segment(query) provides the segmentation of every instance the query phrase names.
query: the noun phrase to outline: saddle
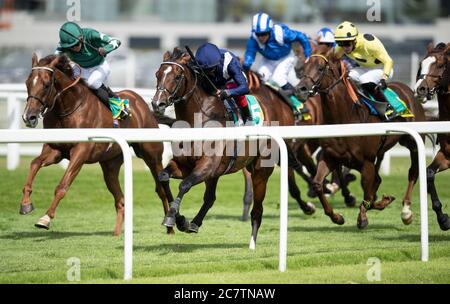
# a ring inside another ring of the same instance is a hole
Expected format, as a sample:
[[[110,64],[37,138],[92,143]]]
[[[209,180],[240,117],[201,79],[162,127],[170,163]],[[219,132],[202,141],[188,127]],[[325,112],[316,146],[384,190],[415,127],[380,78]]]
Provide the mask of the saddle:
[[[227,121],[232,121],[234,126],[243,126],[246,122],[242,121],[244,116],[241,109],[237,106],[236,101],[232,98],[228,98],[224,100],[224,105],[226,112],[227,117]],[[258,101],[256,97],[252,95],[245,95],[244,97],[246,98],[254,126],[262,126],[264,121],[264,115]]]

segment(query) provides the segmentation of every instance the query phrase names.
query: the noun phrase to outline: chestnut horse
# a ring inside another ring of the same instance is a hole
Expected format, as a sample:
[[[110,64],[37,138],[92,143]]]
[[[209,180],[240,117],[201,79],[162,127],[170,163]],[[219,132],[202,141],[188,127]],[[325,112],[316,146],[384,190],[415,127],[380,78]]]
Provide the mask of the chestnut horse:
[[[323,193],[322,188],[323,181],[326,176],[341,165],[361,172],[361,182],[364,193],[364,199],[361,204],[357,222],[358,229],[368,227],[368,221],[366,211],[372,209],[382,210],[395,199],[391,196],[384,196],[382,200],[376,202],[376,193],[382,180],[379,174],[379,168],[385,152],[398,143],[410,149],[411,163],[408,176],[409,183],[403,201],[402,219],[405,224],[410,224],[412,220],[411,201],[412,191],[418,177],[418,156],[416,144],[409,135],[400,135],[398,136],[378,136],[324,139],[320,141],[323,151],[319,161],[317,174],[314,179],[315,188],[326,213],[334,223],[343,224],[345,219],[339,214],[335,214],[332,208]],[[379,117],[370,115],[369,110],[364,106],[353,102],[346,85],[346,71],[344,63],[340,60],[334,57],[334,50],[328,50],[324,47],[319,47],[318,52],[312,55],[304,66],[304,74],[296,88],[296,94],[301,98],[305,99],[309,96],[319,94],[321,99],[325,124],[350,123],[365,123],[380,122]],[[388,84],[407,104],[414,114],[416,121],[425,121],[424,109],[420,104],[414,103],[414,98],[412,90],[404,84],[395,82]],[[412,121],[414,119],[397,117],[394,121]]]
[[[417,82],[415,86],[416,96],[426,101],[432,98],[434,94],[437,94],[439,109],[439,121],[450,121],[450,44],[439,43],[434,49],[432,44],[428,46],[428,51],[426,57],[421,63]],[[438,141],[440,145],[440,149],[432,162],[427,169],[427,180],[428,188],[432,201],[432,206],[437,216],[437,220],[441,229],[445,231],[450,229],[450,217],[442,212],[442,205],[438,196],[434,181],[436,173],[444,171],[450,167],[450,134],[438,134]]]
[[[169,211],[164,219],[163,226],[172,227],[176,225],[179,230],[187,232],[197,232],[207,212],[212,206],[216,198],[216,187],[219,179],[222,175],[234,173],[246,168],[251,173],[253,192],[253,205],[251,213],[251,219],[252,231],[250,247],[254,248],[256,244],[257,233],[262,221],[264,199],[268,180],[274,170],[274,166],[278,160],[274,163],[269,154],[265,153],[260,149],[250,156],[249,149],[249,141],[242,145],[245,153],[239,154],[235,159],[226,152],[226,147],[218,146],[224,141],[219,141],[214,148],[217,153],[207,154],[203,150],[200,155],[185,154],[176,156],[160,175],[160,180],[163,185],[170,203]],[[155,113],[163,114],[167,107],[174,104],[177,119],[186,123],[190,126],[194,126],[194,117],[200,113],[203,119],[202,126],[213,121],[219,126],[226,126],[226,112],[223,103],[218,98],[207,93],[201,84],[202,79],[198,72],[190,64],[191,57],[180,49],[176,47],[172,53],[166,52],[160,67],[156,74],[157,80],[157,91],[152,101],[153,108]],[[258,94],[253,92],[255,97],[259,100],[266,122],[277,122],[281,125],[294,125],[294,117],[290,108],[274,91],[262,86]],[[179,213],[181,201],[186,193],[194,186],[205,181],[206,187],[203,204],[198,214],[189,222]],[[182,179],[177,196],[174,200],[169,185],[169,177]],[[269,142],[266,148],[272,152],[274,147]],[[304,208],[312,208],[311,204],[305,204]],[[188,145],[194,150],[194,143]],[[270,160],[271,164],[266,163]]]
[[[33,128],[37,125],[39,116],[43,116],[44,128],[110,128],[114,125],[110,110],[93,94],[89,88],[80,82],[80,78],[73,80],[73,71],[66,56],[58,56],[52,55],[39,60],[33,53],[32,64],[32,70],[26,82],[28,94],[27,103],[23,115],[23,119],[27,126]],[[99,162],[103,171],[104,180],[115,201],[116,214],[116,222],[113,235],[119,235],[122,230],[124,211],[124,198],[120,185],[118,176],[123,159],[120,147],[116,144],[87,142],[87,143],[55,144],[44,144],[41,154],[31,162],[30,170],[24,187],[20,213],[26,215],[34,210],[31,200],[32,186],[34,179],[40,168],[58,163],[64,158],[71,161],[55,192],[54,198],[46,214],[37,223],[35,227],[49,229],[50,221],[54,219],[57,206],[64,197],[84,164],[90,164]],[[132,115],[121,123],[122,128],[158,128],[156,119],[141,96],[132,91],[126,90],[118,93],[121,98],[127,98],[130,103]],[[162,162],[163,143],[140,143],[131,145],[137,156],[142,157],[150,169],[155,180],[157,192],[163,204],[164,212],[168,211],[168,203],[163,189],[157,177],[162,168]],[[167,233],[173,233],[173,228],[168,228]]]

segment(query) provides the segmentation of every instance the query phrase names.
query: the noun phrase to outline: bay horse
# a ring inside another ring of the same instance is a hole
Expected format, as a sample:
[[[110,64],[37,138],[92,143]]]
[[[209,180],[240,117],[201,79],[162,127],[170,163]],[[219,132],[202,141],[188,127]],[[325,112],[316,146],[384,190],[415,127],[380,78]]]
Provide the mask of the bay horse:
[[[26,81],[28,96],[26,105],[23,115],[23,119],[27,126],[33,128],[38,124],[39,117],[43,116],[44,129],[51,128],[111,128],[113,124],[113,119],[110,111],[94,94],[89,88],[79,81],[79,77],[74,80],[73,71],[66,56],[51,55],[39,60],[34,53],[32,59],[32,69]],[[34,209],[31,201],[32,185],[38,171],[43,167],[58,163],[64,158],[71,161],[56,189],[51,205],[44,216],[37,223],[35,227],[49,229],[51,220],[55,218],[56,208],[65,195],[84,164],[100,163],[103,173],[104,180],[115,201],[116,217],[114,235],[121,235],[124,213],[124,198],[120,185],[118,176],[123,162],[123,158],[120,148],[117,144],[87,142],[87,143],[53,144],[44,144],[41,154],[31,162],[29,173],[23,191],[20,213],[24,215],[31,213]],[[129,99],[132,115],[120,123],[122,128],[158,128],[156,119],[141,96],[131,90],[125,90],[118,93],[119,97]],[[150,169],[156,184],[156,191],[162,202],[165,214],[168,209],[168,202],[163,189],[158,179],[158,175],[163,168],[161,163],[163,148],[163,143],[140,143],[131,145],[137,156],[143,159]],[[173,233],[173,228],[168,228],[166,233]]]
[[[263,202],[266,192],[267,182],[273,171],[275,163],[269,166],[263,164],[270,159],[271,155],[262,155],[259,149],[255,155],[250,155],[248,148],[249,142],[245,142],[244,146],[245,152],[244,156],[238,155],[233,161],[233,156],[227,155],[224,147],[219,147],[219,153],[208,155],[202,151],[201,155],[176,155],[159,176],[170,202],[169,210],[162,224],[168,227],[176,226],[181,231],[197,233],[202,224],[204,218],[216,199],[216,189],[219,178],[223,175],[237,172],[245,168],[251,173],[253,193],[253,205],[251,213],[251,222],[252,228],[250,248],[255,248],[258,230],[262,222],[263,208]],[[172,53],[166,51],[159,69],[156,74],[157,82],[157,90],[151,102],[155,113],[162,115],[168,106],[174,105],[177,120],[184,121],[191,127],[195,125],[195,115],[200,113],[203,119],[202,127],[213,121],[220,126],[226,126],[226,112],[222,101],[215,96],[211,96],[201,84],[202,79],[198,72],[190,64],[191,58],[188,53],[176,47]],[[294,125],[294,117],[290,108],[274,91],[262,87],[259,93],[253,95],[259,100],[265,121],[270,122],[276,121],[281,125]],[[182,198],[194,185],[204,182],[206,186],[202,206],[197,214],[190,223],[179,213]],[[177,197],[174,199],[170,189],[169,182],[170,177],[182,179]],[[273,149],[270,141],[266,148]],[[310,204],[305,204],[305,208],[311,208]],[[194,143],[188,144],[193,147]]]
[[[450,43],[440,43],[434,49],[432,43],[428,47],[426,57],[422,60],[418,74],[418,78],[415,87],[416,96],[425,102],[437,94],[439,109],[439,121],[450,121]],[[427,183],[432,202],[432,207],[437,216],[437,220],[441,229],[445,231],[450,230],[450,217],[442,212],[442,205],[438,196],[434,181],[436,173],[444,171],[450,167],[450,134],[438,134],[438,141],[440,145],[440,149],[427,169]]]
[[[376,193],[381,183],[381,178],[379,174],[379,170],[384,153],[399,143],[410,150],[411,164],[408,175],[408,185],[403,201],[403,207],[401,215],[404,224],[410,224],[414,218],[411,209],[411,198],[413,189],[418,177],[418,156],[416,144],[409,135],[400,135],[396,136],[381,136],[338,138],[332,138],[320,140],[323,152],[319,160],[317,174],[314,179],[315,189],[324,208],[325,213],[329,216],[334,223],[343,224],[345,220],[340,214],[336,214],[323,194],[322,185],[323,179],[333,170],[342,165],[361,172],[361,183],[364,193],[364,198],[360,206],[357,222],[357,227],[361,229],[368,227],[368,221],[366,211],[372,209],[382,210],[396,198],[389,196],[384,196],[380,201],[376,201]],[[378,116],[371,116],[366,106],[355,103],[348,92],[348,87],[343,83],[347,81],[346,69],[342,60],[335,58],[333,50],[327,50],[324,46],[319,46],[318,51],[311,56],[304,66],[304,74],[296,88],[296,94],[301,98],[306,98],[311,95],[319,94],[321,99],[325,124],[357,123],[370,123],[381,122]],[[401,99],[405,101],[415,116],[414,119],[398,117],[394,121],[425,121],[425,115],[422,106],[415,102],[412,90],[402,83],[392,82],[388,86],[395,91]]]

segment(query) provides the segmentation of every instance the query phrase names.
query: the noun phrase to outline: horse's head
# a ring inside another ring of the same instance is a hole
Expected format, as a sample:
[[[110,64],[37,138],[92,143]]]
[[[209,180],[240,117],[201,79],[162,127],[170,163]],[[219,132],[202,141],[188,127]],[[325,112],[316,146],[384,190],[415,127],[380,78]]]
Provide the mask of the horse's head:
[[[428,46],[427,55],[422,61],[417,76],[417,81],[414,89],[416,97],[424,100],[425,101],[431,99],[436,92],[442,89],[446,90],[448,85],[450,74],[449,76],[450,70],[450,43],[446,45],[444,43],[440,43],[435,47],[431,44]]]
[[[61,70],[67,70],[66,73],[71,73],[71,69],[66,56],[58,56],[52,55],[39,60],[36,54],[33,54],[32,59],[32,69],[26,81],[27,90],[28,94],[26,106],[22,117],[27,127],[33,128],[37,126],[39,117],[44,115],[50,110],[54,108],[57,94],[57,78],[56,74]]]
[[[295,94],[301,99],[305,100],[309,97],[317,95],[321,90],[325,90],[332,85],[333,81],[336,77],[334,70],[334,61],[336,61],[333,54],[333,50],[328,49],[324,46],[319,46],[317,52],[309,57],[305,62],[303,66],[303,72],[300,76],[300,81],[295,89]]]
[[[180,48],[175,48],[173,53],[167,52],[164,55],[163,60],[157,72],[156,71],[157,85],[156,92],[152,100],[152,106],[155,113],[159,115],[163,115],[167,107],[185,100],[191,95],[196,85],[194,84],[189,87],[190,75],[188,64],[191,58],[188,53],[183,52]]]

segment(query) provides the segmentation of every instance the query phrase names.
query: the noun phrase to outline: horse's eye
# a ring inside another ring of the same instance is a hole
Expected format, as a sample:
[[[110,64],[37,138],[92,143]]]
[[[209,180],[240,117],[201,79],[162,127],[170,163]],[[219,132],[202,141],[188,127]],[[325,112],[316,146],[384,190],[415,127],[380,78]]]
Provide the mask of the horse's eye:
[[[179,74],[175,76],[175,80],[178,81],[182,78],[182,75]]]

